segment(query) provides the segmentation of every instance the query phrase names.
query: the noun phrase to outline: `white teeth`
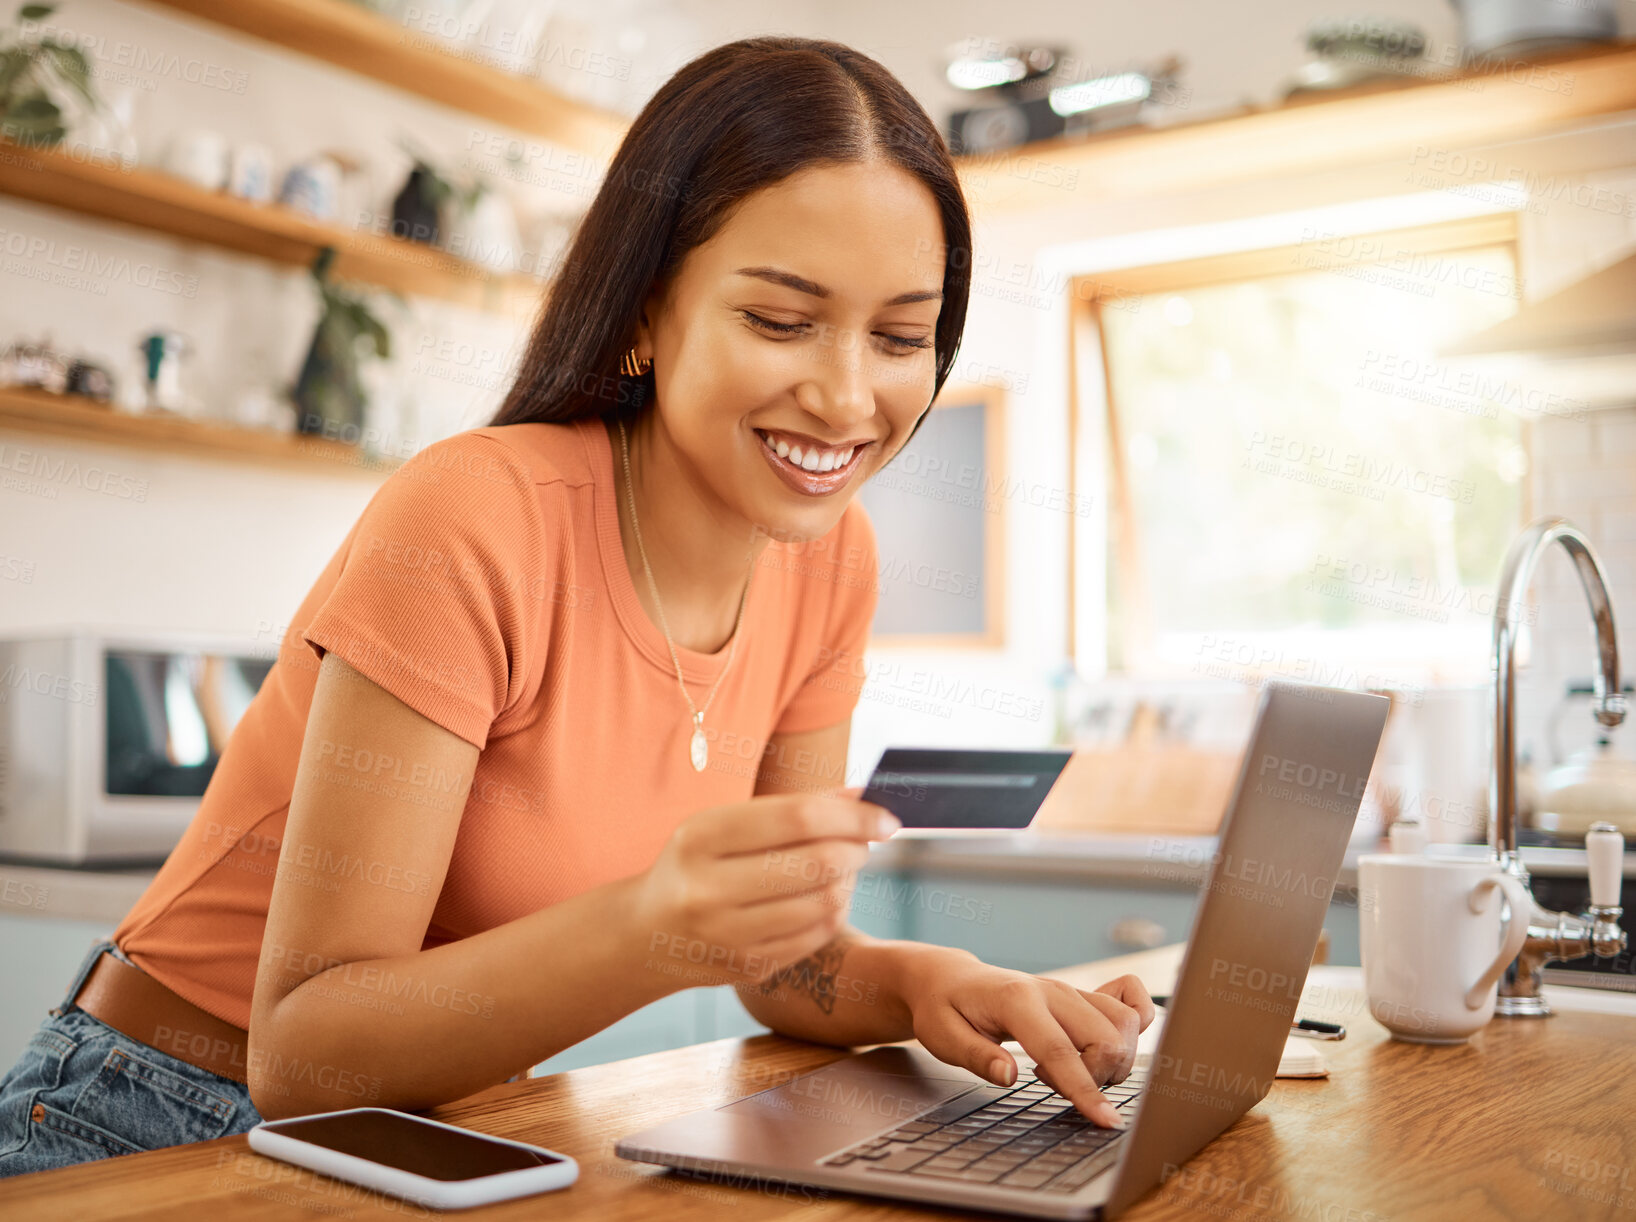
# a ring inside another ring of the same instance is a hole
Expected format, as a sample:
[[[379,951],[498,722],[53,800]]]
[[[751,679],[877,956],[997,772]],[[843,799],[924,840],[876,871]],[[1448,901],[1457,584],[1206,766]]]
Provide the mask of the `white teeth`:
[[[787,441],[762,434],[764,442],[781,458],[809,472],[822,473],[846,467],[850,462],[858,447],[854,446],[844,451],[827,451],[821,454],[816,450],[804,450],[799,446],[791,446]]]

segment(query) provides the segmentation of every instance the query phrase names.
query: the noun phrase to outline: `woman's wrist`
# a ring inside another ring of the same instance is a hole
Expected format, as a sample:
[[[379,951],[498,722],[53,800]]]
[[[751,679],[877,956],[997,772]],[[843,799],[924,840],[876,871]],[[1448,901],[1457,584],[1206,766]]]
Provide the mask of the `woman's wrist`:
[[[901,1014],[908,1029],[907,1039],[913,1036],[913,1012],[922,1000],[936,992],[939,980],[953,968],[982,962],[973,952],[959,948],[909,941],[892,941],[881,944],[881,949],[891,955],[892,970],[885,975],[890,984],[890,1001]]]
[[[651,1002],[681,991],[698,982],[686,979],[686,948],[673,945],[681,940],[641,901],[645,876],[638,874],[610,882],[604,886],[604,909],[608,923],[612,928],[619,961],[627,966],[641,993]],[[685,952],[679,957],[672,953],[679,950]]]

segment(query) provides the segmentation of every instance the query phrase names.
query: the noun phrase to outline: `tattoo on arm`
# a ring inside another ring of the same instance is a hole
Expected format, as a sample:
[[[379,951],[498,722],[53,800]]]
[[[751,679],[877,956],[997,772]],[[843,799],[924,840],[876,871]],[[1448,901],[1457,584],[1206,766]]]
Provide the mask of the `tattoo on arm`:
[[[758,987],[762,996],[772,996],[787,987],[799,994],[810,997],[823,1013],[832,1014],[838,996],[837,979],[842,959],[857,939],[843,931],[812,955],[779,970]]]

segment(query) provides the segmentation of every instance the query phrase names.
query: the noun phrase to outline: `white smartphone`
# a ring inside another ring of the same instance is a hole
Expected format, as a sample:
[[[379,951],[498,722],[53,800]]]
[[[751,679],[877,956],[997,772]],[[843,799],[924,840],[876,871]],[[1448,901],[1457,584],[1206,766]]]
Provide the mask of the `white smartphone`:
[[[248,1132],[249,1146],[259,1153],[436,1209],[460,1209],[567,1187],[577,1179],[579,1167],[572,1157],[525,1143],[498,1138],[392,1109],[364,1107],[259,1123]]]

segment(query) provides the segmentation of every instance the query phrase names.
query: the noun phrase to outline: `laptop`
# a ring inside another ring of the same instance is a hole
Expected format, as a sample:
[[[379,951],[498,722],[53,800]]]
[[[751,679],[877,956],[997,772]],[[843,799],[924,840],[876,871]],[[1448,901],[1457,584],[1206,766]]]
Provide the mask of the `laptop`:
[[[1147,1067],[1103,1091],[1126,1118],[1125,1130],[1099,1128],[1034,1076],[1032,1059],[1018,1054],[1019,1077],[1012,1088],[1000,1088],[911,1044],[879,1045],[735,1102],[675,1119],[618,1141],[617,1155],[737,1183],[770,1181],[1041,1218],[1112,1218],[1172,1174],[1266,1095],[1273,1082],[1385,724],[1389,701],[1383,696],[1305,685],[1269,682],[1263,692],[1157,1045]]]

